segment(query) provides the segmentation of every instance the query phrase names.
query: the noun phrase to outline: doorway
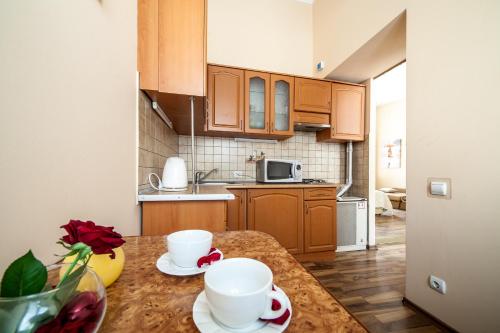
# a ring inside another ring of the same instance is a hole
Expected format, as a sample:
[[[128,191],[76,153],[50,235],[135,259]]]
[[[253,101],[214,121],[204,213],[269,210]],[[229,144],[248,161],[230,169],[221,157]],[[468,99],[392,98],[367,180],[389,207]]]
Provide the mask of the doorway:
[[[405,244],[406,240],[406,61],[387,71],[373,80],[373,91],[376,111],[374,119],[376,128],[375,143],[375,221],[376,229],[375,236],[377,246],[386,245]]]

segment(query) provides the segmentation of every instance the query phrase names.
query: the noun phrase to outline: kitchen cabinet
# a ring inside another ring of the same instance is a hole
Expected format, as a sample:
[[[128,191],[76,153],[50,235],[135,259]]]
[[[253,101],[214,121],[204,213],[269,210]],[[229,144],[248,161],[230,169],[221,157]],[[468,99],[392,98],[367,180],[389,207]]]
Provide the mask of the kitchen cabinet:
[[[176,94],[194,96],[205,96],[206,76],[206,0],[138,0],[138,70],[140,74],[140,89],[163,93]]]
[[[302,78],[295,78],[295,97],[294,109],[300,111],[305,111],[331,114],[332,91],[331,87],[332,83],[328,81]]]
[[[226,230],[226,201],[149,201],[142,204],[142,235],[148,236],[159,235],[165,235],[176,231],[188,229],[201,229],[213,232],[221,232]]]
[[[139,84],[141,89],[148,90],[158,90],[158,0],[138,0],[138,35],[137,64],[140,75],[140,80]]]
[[[269,134],[269,109],[270,87],[270,74],[268,73],[249,71],[245,71],[245,133],[262,134]]]
[[[303,189],[287,189],[273,188],[271,189],[249,189],[247,193],[248,197],[248,211],[247,215],[248,221],[248,229],[260,231],[270,234],[291,253],[297,254],[303,252],[303,230],[304,226],[303,221]]]
[[[336,223],[336,200],[313,200],[313,201],[304,201],[304,249],[306,253],[329,251],[335,251],[337,246]]]
[[[235,198],[234,200],[229,200],[227,203],[227,230],[231,231],[240,230],[247,230],[246,221],[246,197],[247,191],[244,189],[227,189],[234,194]]]
[[[207,106],[206,116],[207,130],[212,131],[218,131],[240,133],[244,131],[243,125],[244,121],[244,70],[208,65],[208,83]]]
[[[293,123],[292,108],[294,104],[294,78],[289,76],[271,74],[270,81],[271,90],[270,97],[271,95],[270,108],[270,122],[271,120],[270,133],[275,134],[289,136],[293,136]]]
[[[318,132],[317,137],[318,141],[364,141],[365,111],[365,87],[361,86],[336,83],[332,83],[332,96],[333,102],[331,118],[331,128]]]

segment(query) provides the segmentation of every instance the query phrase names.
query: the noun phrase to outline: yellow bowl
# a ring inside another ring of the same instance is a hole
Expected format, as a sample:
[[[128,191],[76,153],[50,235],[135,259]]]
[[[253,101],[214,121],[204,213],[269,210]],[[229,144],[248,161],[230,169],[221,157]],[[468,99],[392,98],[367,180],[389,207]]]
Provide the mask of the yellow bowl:
[[[116,255],[115,259],[111,259],[108,254],[93,254],[89,260],[88,267],[92,269],[101,279],[105,287],[110,286],[113,282],[117,280],[123,270],[125,261],[125,257],[122,247],[113,249]],[[76,256],[72,256],[64,259],[63,263],[72,263]]]

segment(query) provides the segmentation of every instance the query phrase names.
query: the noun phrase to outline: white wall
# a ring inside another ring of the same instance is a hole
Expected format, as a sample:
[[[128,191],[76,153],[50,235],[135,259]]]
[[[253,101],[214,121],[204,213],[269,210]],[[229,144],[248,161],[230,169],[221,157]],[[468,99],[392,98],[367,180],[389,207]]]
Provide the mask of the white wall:
[[[208,7],[207,58],[209,63],[214,63],[300,75],[311,76],[313,68],[312,61],[313,50],[312,29],[312,5],[294,0],[208,0]]]
[[[402,10],[407,7],[407,191],[407,264],[406,297],[430,313],[462,332],[498,332],[500,328],[498,316],[500,284],[500,207],[498,200],[500,151],[496,134],[500,118],[497,98],[500,51],[500,2],[492,0],[477,1],[432,1],[410,0],[404,1],[316,0],[314,5],[315,35],[315,59],[327,58],[332,67],[342,62]],[[450,177],[452,181],[452,200],[428,199],[426,192],[427,177]],[[428,287],[427,280],[430,273],[447,280],[448,290],[447,295],[440,295]],[[336,24],[341,25],[342,29],[317,34],[316,27],[332,27]],[[327,3],[333,4],[329,12],[325,13]]]
[[[376,188],[388,187],[397,188],[406,188],[406,124],[405,99],[399,101],[377,106],[376,114],[377,125],[376,140]],[[382,156],[384,145],[396,139],[401,139],[401,163],[400,168],[386,168],[384,165],[384,160]]]
[[[0,190],[0,274],[12,260],[31,248],[35,254],[46,262],[55,262],[54,253],[61,253],[61,248],[55,244],[62,233],[59,227],[71,218],[91,219],[100,224],[116,226],[117,230],[126,235],[139,234],[138,209],[135,202],[136,194],[137,155],[136,134],[136,0],[104,0],[43,1],[13,0],[0,2],[0,71],[2,75],[0,82],[0,182],[2,186]]]

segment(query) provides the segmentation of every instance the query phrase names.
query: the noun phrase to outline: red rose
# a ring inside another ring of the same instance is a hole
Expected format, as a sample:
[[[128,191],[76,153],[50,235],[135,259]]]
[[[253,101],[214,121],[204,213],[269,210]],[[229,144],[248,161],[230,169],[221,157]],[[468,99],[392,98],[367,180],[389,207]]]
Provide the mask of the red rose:
[[[110,254],[111,259],[115,259],[115,252],[111,249],[119,247],[126,242],[122,238],[121,234],[113,231],[114,227],[106,227],[95,225],[95,223],[91,221],[70,220],[68,224],[61,226],[63,228],[67,231],[68,235],[63,236],[61,240],[68,244],[72,245],[76,243],[81,242],[91,247],[94,254]]]
[[[93,332],[101,316],[104,309],[104,303],[105,299],[98,300],[97,293],[86,291],[78,294],[63,307],[56,318],[40,327],[37,329],[36,333],[56,333]]]

